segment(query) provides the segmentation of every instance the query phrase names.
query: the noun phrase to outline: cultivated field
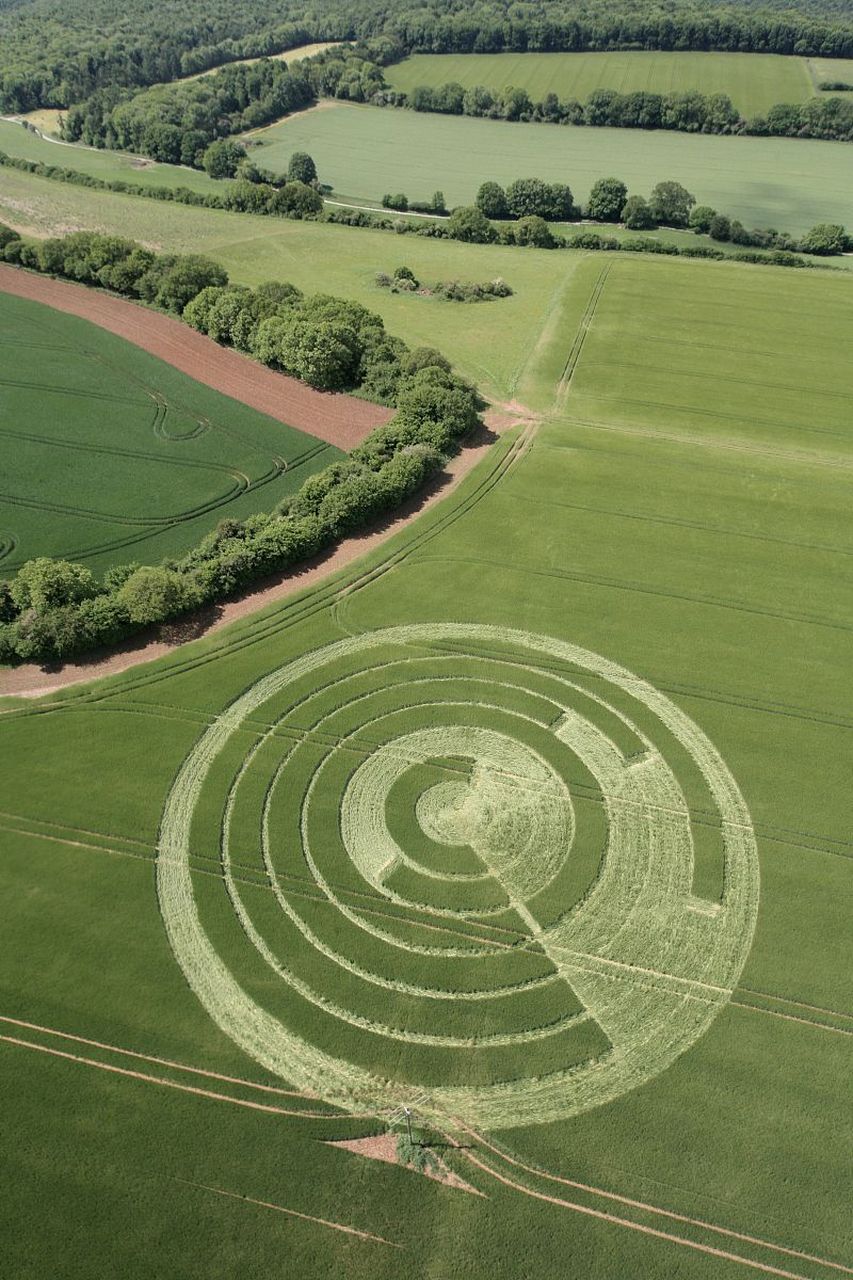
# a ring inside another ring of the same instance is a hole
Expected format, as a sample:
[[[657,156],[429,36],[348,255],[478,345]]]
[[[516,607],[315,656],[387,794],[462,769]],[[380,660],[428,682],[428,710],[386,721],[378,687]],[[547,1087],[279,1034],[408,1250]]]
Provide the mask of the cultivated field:
[[[370,231],[199,209],[109,193],[97,193],[4,169],[0,198],[0,221],[42,235],[86,227],[131,236],[163,251],[202,252],[221,262],[235,282],[253,286],[270,279],[289,280],[309,293],[321,287],[332,294],[350,297],[382,315],[386,328],[412,345],[429,345],[449,353],[459,371],[476,381],[492,399],[514,399],[524,369],[566,280],[585,258],[582,253],[471,245]],[[512,297],[474,309],[465,306],[393,293],[375,286],[376,272],[392,270],[403,262],[422,280],[505,278],[515,291]],[[688,233],[655,233],[690,243],[704,242]],[[853,268],[853,257],[833,259],[833,266]],[[762,269],[745,269],[751,279]]]
[[[711,52],[637,51],[612,51],[599,53],[566,53],[414,55],[386,70],[386,79],[393,88],[408,92],[419,85],[436,86],[455,81],[465,88],[481,85],[498,92],[510,86],[527,90],[535,102],[551,92],[564,99],[584,100],[598,88],[624,92],[643,91],[661,93],[698,91],[704,94],[726,94],[745,117],[761,114],[776,103],[804,101],[815,92],[806,60],[786,56]]]
[[[517,254],[519,262],[549,264],[552,280],[514,390],[530,409],[453,496],[362,563],[169,659],[34,705],[10,704],[0,722],[3,898],[14,905],[0,939],[6,1003],[0,1014],[11,1271],[21,1277],[102,1275],[150,1277],[149,1241],[168,1227],[169,1268],[180,1276],[271,1275],[287,1256],[304,1276],[506,1278],[563,1275],[730,1280],[749,1274],[828,1280],[853,1266],[843,1156],[853,1011],[846,933],[850,601],[838,590],[850,564],[852,296],[845,276],[575,255]],[[403,1106],[465,1146],[439,1154],[482,1197],[323,1143],[382,1133]],[[486,324],[478,332],[484,364],[497,340]]]
[[[262,144],[255,152],[260,165],[280,170],[294,150],[307,150],[315,159],[322,179],[340,192],[379,200],[385,192],[405,191],[411,199],[427,199],[440,187],[450,205],[471,203],[481,182],[490,179],[504,184],[524,175],[568,183],[577,199],[584,201],[594,180],[612,174],[623,178],[632,193],[645,194],[660,180],[677,179],[704,202],[750,225],[772,226],[799,234],[818,221],[846,222],[853,197],[853,169],[842,144],[814,140],[691,135],[671,132],[547,126],[418,113],[340,103],[311,110],[250,135]]]
[[[137,347],[81,319],[3,292],[0,278],[0,439],[3,451],[3,490],[0,502],[0,574],[9,575],[25,561],[42,554],[83,560],[95,570],[136,559],[153,562],[188,549],[219,519],[267,509],[340,454],[332,445],[266,416],[199,383]],[[141,308],[129,308],[132,324],[142,331],[149,317]],[[219,350],[209,343],[214,361]]]

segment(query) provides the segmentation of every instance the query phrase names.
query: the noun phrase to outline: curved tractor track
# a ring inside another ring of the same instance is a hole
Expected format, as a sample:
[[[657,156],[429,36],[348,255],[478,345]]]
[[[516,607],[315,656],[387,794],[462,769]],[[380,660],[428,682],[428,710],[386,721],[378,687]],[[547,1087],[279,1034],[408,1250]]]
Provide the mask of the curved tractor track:
[[[158,357],[190,377],[281,422],[307,432],[346,451],[359,443],[377,426],[389,420],[394,410],[341,394],[319,392],[290,377],[277,373],[228,348],[221,347],[179,320],[100,291],[38,275],[0,263],[0,291],[43,304],[87,320]]]

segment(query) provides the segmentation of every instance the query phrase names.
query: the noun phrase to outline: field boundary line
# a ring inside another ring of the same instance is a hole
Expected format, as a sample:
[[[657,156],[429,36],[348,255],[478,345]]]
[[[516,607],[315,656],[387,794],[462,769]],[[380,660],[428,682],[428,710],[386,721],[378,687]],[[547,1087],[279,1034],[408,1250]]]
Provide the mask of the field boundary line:
[[[269,1209],[335,1230],[355,1236],[366,1241],[383,1244],[398,1249],[405,1249],[404,1245],[366,1231],[302,1212],[280,1205],[212,1186],[178,1178],[176,1181],[183,1182],[187,1185],[208,1191],[218,1195]]]
[[[628,396],[598,391],[590,393],[590,398],[620,404],[634,406],[638,405],[647,409],[669,411],[682,415],[688,415],[745,424],[749,427],[767,427],[776,432],[786,431],[803,432],[813,435],[828,436],[836,439],[849,440],[849,431],[806,426],[801,423],[786,423],[770,418],[748,416],[724,410],[706,409],[693,405],[674,402],[650,400],[634,396]]]
[[[569,393],[571,384],[584,346],[594,321],[599,302],[614,264],[608,261],[600,270],[581,318],[557,387],[556,399],[558,403],[564,402]]]
[[[739,985],[735,990],[762,998],[792,1005],[846,1020],[853,1021],[853,1013],[847,1013],[825,1007],[799,1001],[786,997]]]
[[[848,632],[853,631],[853,621],[849,622],[790,612],[783,612],[735,601],[671,591],[603,576],[553,568],[545,569],[515,564],[502,564],[484,557],[446,555],[439,557],[421,557],[418,563],[430,563],[483,565],[506,572],[560,579],[616,590],[626,591],[755,615],[798,624]]]
[[[764,1009],[759,1006],[730,998],[729,1005],[754,1012],[765,1013],[775,1017],[844,1036],[853,1036],[853,1029],[842,1028],[833,1026],[828,1023],[820,1023],[815,1020],[785,1013],[778,1010]]]
[[[697,369],[676,369],[657,366],[648,363],[598,357],[596,361],[597,366],[665,374],[669,376],[700,379],[726,385],[743,386],[775,390],[783,390],[808,396],[836,398],[849,402],[853,401],[853,391],[835,391],[793,384],[778,383],[738,377],[726,374],[721,378],[718,372],[707,372]],[[701,344],[696,344],[698,348],[702,350]],[[758,418],[754,421],[766,421]]]
[[[179,320],[104,291],[35,274],[8,264],[0,264],[0,292],[49,306],[91,322],[159,358],[195,380],[290,427],[346,450],[361,442],[371,430],[392,418],[393,410],[355,397],[318,391],[293,378],[276,372],[232,349],[223,347]]]
[[[853,458],[843,455],[823,453],[804,449],[790,449],[762,446],[737,439],[724,439],[660,430],[655,428],[578,418],[567,417],[562,420],[568,425],[645,439],[661,440],[681,446],[686,445],[718,451],[729,451],[802,465],[825,467],[835,470],[853,470]],[[563,449],[573,447],[546,442],[544,448]]]
[[[618,1193],[610,1191],[561,1176],[528,1164],[495,1145],[478,1132],[466,1128],[467,1133],[505,1162],[535,1176],[560,1184],[649,1213],[669,1218],[702,1229],[787,1255],[853,1276],[853,1268],[798,1250],[722,1226]],[[750,1264],[749,1259],[738,1259]]]
[[[124,1048],[64,1031],[4,1015],[0,1015],[0,1023],[8,1024],[30,1031],[34,1031],[144,1061],[217,1080],[288,1097],[303,1097],[315,1101],[319,1100],[316,1095],[303,1091],[285,1089],[267,1085],[237,1077]]]
[[[514,494],[514,500],[538,506],[555,506],[561,508],[617,517],[640,522],[692,529],[717,535],[742,538],[792,547],[798,549],[853,556],[853,548],[837,547],[826,544],[805,542],[776,535],[762,534],[704,523],[648,513],[626,511],[615,508],[599,507],[543,497],[538,494],[535,498],[522,494]]]
[[[166,1087],[212,1100],[229,1103],[252,1110],[298,1118],[321,1119],[339,1119],[338,1113],[333,1111],[321,1112],[285,1108],[229,1095],[122,1067],[12,1036],[0,1034],[0,1042],[40,1052],[55,1057],[133,1079]],[[351,1112],[344,1118],[373,1118],[373,1113],[357,1113]]]

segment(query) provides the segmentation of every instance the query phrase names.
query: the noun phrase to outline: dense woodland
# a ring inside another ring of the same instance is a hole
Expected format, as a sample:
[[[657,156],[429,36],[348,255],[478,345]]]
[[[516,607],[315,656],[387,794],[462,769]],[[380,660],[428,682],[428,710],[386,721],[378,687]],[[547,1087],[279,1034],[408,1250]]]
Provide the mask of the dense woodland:
[[[124,5],[107,0],[28,0],[0,7],[0,110],[25,111],[42,106],[70,106],[102,88],[147,86],[214,67],[238,58],[261,56],[316,40],[383,38],[389,59],[411,52],[574,50],[618,48],[711,49],[843,57],[853,56],[853,22],[847,0],[764,0],[760,3],[682,0],[674,5],[658,0],[581,0],[568,4],[555,0],[514,3],[508,0],[400,0],[390,7],[386,0],[326,0],[322,5],[300,0],[184,0],[180,7],[160,0]]]

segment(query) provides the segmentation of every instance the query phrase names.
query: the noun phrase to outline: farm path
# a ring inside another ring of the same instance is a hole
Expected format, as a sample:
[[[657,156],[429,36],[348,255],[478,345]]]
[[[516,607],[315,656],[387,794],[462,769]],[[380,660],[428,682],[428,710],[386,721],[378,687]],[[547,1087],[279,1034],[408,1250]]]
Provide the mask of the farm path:
[[[30,663],[0,671],[0,696],[37,697],[57,692],[69,686],[115,674],[165,655],[192,639],[211,634],[266,606],[313,585],[340,570],[386,541],[451,492],[485,455],[498,435],[518,422],[516,415],[501,408],[485,414],[486,427],[479,429],[427,490],[404,506],[396,518],[362,534],[345,539],[331,552],[316,557],[299,570],[269,580],[243,595],[177,626],[159,628],[148,635],[104,655],[65,664],[58,668],[47,668]]]
[[[190,377],[277,420],[345,450],[355,447],[377,426],[389,420],[394,410],[345,395],[317,391],[294,379],[274,371],[229,348],[222,347],[179,320],[118,297],[83,286],[37,275],[7,264],[0,264],[0,291],[41,303],[87,320],[158,357]]]

